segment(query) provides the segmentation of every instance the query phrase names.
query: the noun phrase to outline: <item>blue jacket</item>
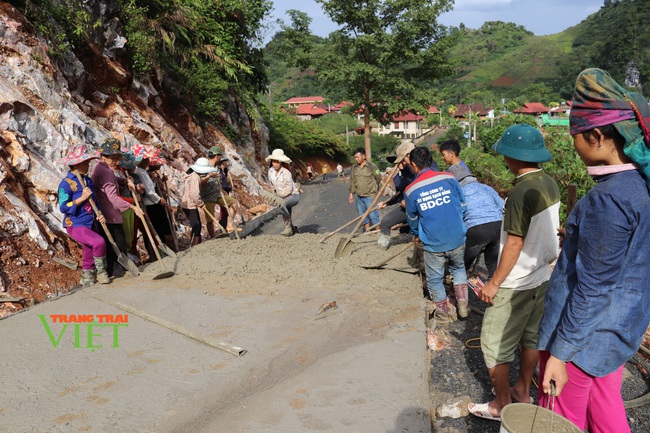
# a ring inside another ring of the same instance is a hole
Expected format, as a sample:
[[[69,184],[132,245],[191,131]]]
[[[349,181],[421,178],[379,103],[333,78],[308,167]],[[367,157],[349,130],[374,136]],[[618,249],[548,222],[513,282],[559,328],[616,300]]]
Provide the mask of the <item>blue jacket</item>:
[[[63,228],[76,227],[83,227],[92,228],[94,220],[94,213],[88,199],[79,206],[73,204],[73,200],[78,199],[82,193],[82,187],[76,177],[72,172],[68,171],[67,175],[60,183],[58,189],[58,194],[59,210],[64,216],[62,224]],[[97,202],[93,183],[89,176],[83,176],[87,187],[93,191],[92,197],[96,204]]]
[[[550,351],[552,355],[566,362],[570,361],[591,375],[602,377],[618,369],[637,351],[650,320],[650,196],[645,182],[637,170],[632,170],[598,177],[596,186],[578,202],[566,222],[567,233],[560,256],[548,284],[538,342],[538,349]]]
[[[459,184],[452,174],[445,172],[437,172],[427,168],[419,173],[414,181],[404,190],[407,220],[413,234],[419,237],[424,245],[424,249],[431,252],[443,252],[452,250],[464,244],[465,240],[466,227],[462,220],[466,205],[464,194]]]
[[[409,184],[412,183],[415,178],[415,175],[409,166],[405,166],[402,170],[397,172],[397,174],[393,177],[393,181],[395,186],[396,192],[390,199],[386,201],[386,205],[391,205],[402,201],[404,191]]]
[[[504,202],[493,188],[487,185],[474,181],[462,186],[462,190],[465,195],[467,203],[467,209],[464,218],[465,223],[468,229],[478,225],[499,221],[503,219]]]

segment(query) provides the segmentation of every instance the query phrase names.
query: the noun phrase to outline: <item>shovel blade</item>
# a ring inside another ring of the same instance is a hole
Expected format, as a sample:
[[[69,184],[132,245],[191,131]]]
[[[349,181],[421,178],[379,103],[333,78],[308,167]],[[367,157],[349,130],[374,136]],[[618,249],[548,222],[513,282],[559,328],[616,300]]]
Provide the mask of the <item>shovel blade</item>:
[[[345,257],[350,255],[356,244],[348,237],[344,238],[341,238],[335,252],[335,258]]]
[[[122,265],[127,271],[135,277],[139,276],[139,270],[136,264],[127,257],[124,253],[120,253],[118,257],[118,263]]]
[[[173,271],[165,271],[165,272],[158,274],[152,278],[154,279],[152,280],[157,280],[162,279],[169,278],[175,275]]]

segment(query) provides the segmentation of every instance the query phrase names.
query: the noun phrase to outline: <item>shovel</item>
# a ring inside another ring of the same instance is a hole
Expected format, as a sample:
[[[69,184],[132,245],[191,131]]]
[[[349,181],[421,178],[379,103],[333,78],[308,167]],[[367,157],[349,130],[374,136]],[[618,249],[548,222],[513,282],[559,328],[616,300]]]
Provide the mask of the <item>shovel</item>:
[[[335,234],[339,233],[339,232],[361,219],[361,216],[358,216],[344,225],[332,232],[328,234],[327,234],[319,240],[320,243],[324,243],[325,239],[326,240]]]
[[[230,208],[228,205],[223,192],[223,189],[220,190],[221,197],[224,203],[226,210],[233,226],[234,232],[237,239],[237,240],[241,240],[241,239],[238,232],[238,228],[235,223],[234,219],[234,215],[232,215]]]
[[[412,242],[406,245],[405,245],[392,255],[388,258],[374,265],[370,265],[362,266],[360,267],[367,269],[377,269],[381,268],[390,261],[392,260],[412,247],[415,244]]]
[[[242,219],[242,221],[245,225],[246,221],[244,217],[244,213],[238,199],[238,197],[234,187],[234,183],[230,172],[227,173],[227,174],[234,196],[235,201],[240,212]]]
[[[222,238],[229,237],[229,235],[226,230],[219,222],[213,214],[208,211],[206,207],[203,207],[202,209],[204,213],[212,219],[212,221],[216,223],[221,231],[222,232],[214,237],[217,239]]]
[[[379,198],[392,178],[398,170],[398,165],[395,165],[393,169],[384,183],[375,196],[371,204],[363,215],[359,219],[353,231],[345,238],[341,238],[335,252],[335,258],[338,258],[349,255],[354,247],[354,243],[350,241],[360,227],[363,221],[366,217],[373,209]]]
[[[103,221],[101,224],[106,236],[114,251],[117,256],[118,263],[124,267],[131,274],[136,277],[139,276],[139,272],[138,268],[134,262],[132,261],[119,249],[106,225]],[[101,215],[101,213],[97,207],[92,197],[88,199],[92,208],[96,215]],[[74,173],[77,178],[84,189],[86,186],[85,181],[81,175],[76,171]]]
[[[141,207],[136,194],[135,190],[128,186],[134,199],[136,206],[142,210],[144,215],[144,221],[145,225],[148,230],[149,238],[152,243],[152,246],[156,246],[156,245],[151,238],[152,234],[157,243],[157,248],[161,250],[166,255],[175,258],[177,257],[176,253],[163,242],[162,241],[156,231],[152,230],[153,226],[145,210]],[[128,179],[132,179],[128,174],[127,175]],[[165,207],[166,211],[168,209]]]
[[[169,227],[170,227],[172,239],[174,244],[175,250],[180,251],[177,237],[176,228],[177,227],[176,222],[168,207],[165,205],[165,212]],[[169,194],[168,189],[166,183],[161,181],[164,189],[165,200],[169,203]]]
[[[168,271],[157,248],[155,247],[155,243],[149,226],[150,222],[147,214],[143,210],[144,222],[145,230],[152,245],[156,256],[161,265],[163,269],[163,272],[154,276],[153,280],[168,278],[174,276],[174,271]],[[130,189],[136,205],[138,208],[142,210],[141,208],[134,189],[129,185],[129,189]],[[160,242],[160,238],[156,235],[156,239]],[[172,250],[167,247],[170,251]]]

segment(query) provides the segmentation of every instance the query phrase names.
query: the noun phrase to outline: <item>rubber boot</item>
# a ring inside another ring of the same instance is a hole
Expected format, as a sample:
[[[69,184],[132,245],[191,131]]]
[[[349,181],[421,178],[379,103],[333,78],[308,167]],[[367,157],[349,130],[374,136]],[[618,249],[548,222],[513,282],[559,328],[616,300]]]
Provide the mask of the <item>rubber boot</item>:
[[[451,323],[457,320],[456,308],[453,305],[449,300],[447,296],[445,299],[439,302],[435,302],[436,308],[434,312],[434,317],[437,324],[446,324]]]
[[[379,234],[378,243],[379,246],[384,249],[388,249],[390,244],[390,235]]]
[[[287,225],[285,225],[285,227],[283,231],[280,234],[284,236],[292,236],[293,234],[293,229],[291,224]]]
[[[107,270],[107,264],[106,255],[101,257],[94,257],[94,261],[97,273],[97,282],[101,284],[109,284],[111,281],[108,275]]]
[[[95,273],[93,270],[87,269],[82,269],[82,276],[80,282],[80,284],[84,287],[88,287],[94,284],[95,282]]]
[[[457,302],[458,316],[461,320],[467,318],[469,314],[468,301],[468,284],[459,284],[453,286],[456,299]]]

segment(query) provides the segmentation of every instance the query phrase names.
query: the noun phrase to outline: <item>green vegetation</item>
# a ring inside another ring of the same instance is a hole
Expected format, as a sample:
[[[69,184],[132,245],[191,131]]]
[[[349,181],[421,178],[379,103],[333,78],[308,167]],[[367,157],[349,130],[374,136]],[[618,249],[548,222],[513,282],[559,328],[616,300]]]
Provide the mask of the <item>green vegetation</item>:
[[[492,144],[497,141],[508,127],[516,123],[527,123],[535,126],[534,119],[530,116],[506,116],[492,128],[483,128],[479,134],[481,146],[466,147],[466,140],[462,136],[458,138],[458,132],[462,132],[462,128],[458,127],[450,128],[446,135],[439,138],[438,142],[448,139],[455,138],[459,140],[461,147],[460,157],[467,165],[472,173],[482,182],[490,185],[503,195],[507,195],[512,186],[515,177],[508,169],[503,157],[494,153],[491,149]],[[554,127],[544,130],[544,137],[546,145],[552,155],[552,160],[542,164],[543,169],[557,182],[561,193],[561,203],[560,218],[563,222],[566,217],[566,206],[568,186],[572,183],[576,185],[577,199],[585,195],[594,185],[593,179],[588,175],[586,167],[575,151],[568,127]],[[435,157],[441,169],[446,167],[438,153]]]
[[[501,98],[506,100],[504,108],[512,111],[526,102],[556,103],[571,97],[576,76],[585,67],[600,67],[610,72],[614,78],[623,83],[628,66],[633,63],[638,69],[642,80],[647,80],[650,75],[650,29],[647,25],[650,20],[650,0],[605,0],[602,8],[579,24],[558,34],[543,36],[535,36],[524,28],[515,24],[496,21],[486,23],[476,30],[463,27],[450,29],[448,57],[454,66],[454,72],[440,79],[436,86],[439,92],[434,101],[444,100],[445,107],[441,103],[434,104],[444,111],[450,104],[467,103],[482,103],[489,107],[501,108]],[[274,85],[283,79],[282,98],[312,94],[341,99],[340,90],[328,88],[314,78],[317,68],[310,72],[312,86],[303,87],[301,78],[296,75],[272,78]],[[270,53],[269,59],[282,63],[275,53]],[[650,85],[643,88],[646,95],[650,95]],[[314,45],[318,45],[318,40],[314,40]]]
[[[434,3],[427,0],[412,0],[405,2],[382,0],[366,0],[360,8],[346,0],[318,0],[327,16],[340,26],[339,30],[331,33],[324,42],[316,46],[309,30],[311,20],[305,13],[294,10],[289,11],[292,21],[292,26],[284,26],[277,52],[291,66],[314,70],[320,82],[331,88],[339,90],[344,98],[351,101],[362,110],[364,115],[365,143],[366,154],[371,158],[370,131],[371,118],[389,122],[390,116],[405,111],[421,112],[433,99],[430,83],[435,78],[444,76],[451,71],[445,52],[449,42],[444,28],[437,23],[438,16],[451,8],[452,0],[440,0]]]
[[[359,127],[359,123],[355,116],[347,114],[332,114],[328,115],[322,116],[312,121],[320,127],[336,134],[344,134],[347,132],[352,133],[355,129]]]
[[[148,81],[154,73],[165,73],[169,93],[193,107],[198,115],[205,119],[217,119],[229,98],[233,96],[243,103],[249,113],[255,113],[254,105],[257,94],[267,88],[268,83],[261,49],[255,46],[265,18],[271,8],[270,0],[218,0],[214,1],[192,0],[119,0],[119,16],[127,41],[126,49],[133,74],[142,81]],[[87,2],[79,0],[47,0],[37,3],[18,0],[11,3],[26,13],[40,35],[47,38],[54,55],[71,50],[80,55],[92,42],[92,30],[107,23],[93,22]]]
[[[272,7],[268,0],[221,0],[213,2],[185,0],[178,1],[162,0],[155,2],[140,0],[121,0],[121,19],[125,24],[126,38],[131,42],[127,46],[134,72],[140,77],[146,77],[155,68],[160,67],[181,86],[178,96],[194,105],[199,115],[214,119],[219,115],[229,95],[236,95],[248,106],[252,105],[256,94],[267,87],[267,80],[261,50],[252,46],[262,25],[262,20]]]
[[[102,23],[91,23],[91,17],[83,8],[80,2],[73,0],[46,0],[35,4],[28,1],[10,1],[10,3],[20,10],[24,11],[26,17],[32,21],[37,32],[48,41],[52,54],[57,57],[68,51],[82,47],[90,31]]]
[[[326,155],[332,158],[337,159],[344,157],[349,153],[344,137],[322,128],[315,121],[301,121],[278,107],[273,110],[273,117],[271,121],[267,111],[262,109],[266,124],[269,128],[270,138],[269,148],[281,148],[293,159],[309,155]]]

